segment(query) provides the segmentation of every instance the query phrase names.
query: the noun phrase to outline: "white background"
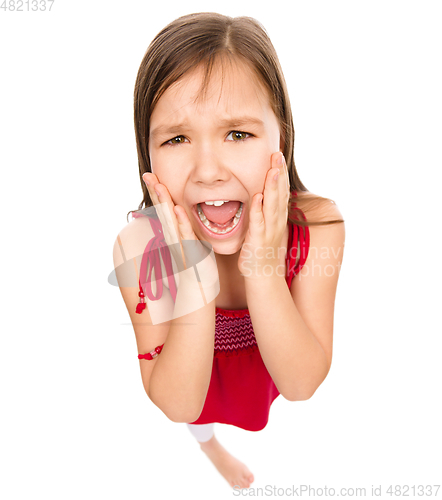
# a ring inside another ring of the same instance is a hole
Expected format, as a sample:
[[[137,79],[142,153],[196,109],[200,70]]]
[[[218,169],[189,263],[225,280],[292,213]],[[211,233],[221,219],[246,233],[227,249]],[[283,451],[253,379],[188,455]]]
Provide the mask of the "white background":
[[[1,215],[2,219],[1,452],[3,456],[1,491],[3,499],[76,499],[231,498],[234,493],[201,451],[184,424],[173,423],[144,395],[134,334],[118,288],[108,284],[114,239],[126,223],[126,212],[137,208],[141,198],[133,124],[133,90],[138,67],[150,41],[168,22],[182,15],[203,10],[254,17],[264,24],[278,52],[289,87],[296,129],[295,158],[299,175],[309,191],[335,200],[346,221],[346,244],[336,303],[333,364],[329,375],[311,400],[294,403],[279,397],[272,406],[268,427],[256,433],[217,424],[216,432],[223,445],[250,468],[256,479],[252,487],[292,488],[303,484],[315,487],[365,487],[369,497],[372,485],[386,489],[390,485],[440,484],[441,415],[440,212],[438,199],[441,162],[441,3],[436,1],[239,1],[55,1],[50,12],[0,11],[1,72],[0,107]]]

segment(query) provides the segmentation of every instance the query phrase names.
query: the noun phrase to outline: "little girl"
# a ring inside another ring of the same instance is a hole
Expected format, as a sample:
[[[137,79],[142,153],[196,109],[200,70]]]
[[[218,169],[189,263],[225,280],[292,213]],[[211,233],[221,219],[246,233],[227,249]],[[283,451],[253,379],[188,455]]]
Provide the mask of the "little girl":
[[[232,487],[248,488],[255,478],[247,466],[228,453],[214,436],[214,422],[233,425],[249,431],[260,431],[267,425],[271,404],[279,394],[291,402],[309,399],[327,376],[331,365],[334,303],[345,238],[343,219],[334,201],[310,194],[300,180],[294,162],[294,128],[287,89],[277,55],[262,25],[248,17],[231,18],[211,12],[180,17],[162,30],[151,43],[139,67],[134,96],[135,125],[140,176],[144,197],[138,211],[132,212],[134,218],[120,233],[114,247],[115,270],[124,260],[143,255],[140,266],[136,259],[137,286],[119,286],[136,333],[142,379],[147,395],[173,422],[185,422],[205,453]],[[205,243],[213,249],[216,262],[198,281],[178,272],[180,256],[172,243],[174,230],[179,236],[184,263],[187,257],[184,242]],[[153,321],[153,304],[177,307],[178,301],[182,312]],[[182,309],[184,303],[202,292],[200,305]],[[154,271],[157,290],[151,288]]]

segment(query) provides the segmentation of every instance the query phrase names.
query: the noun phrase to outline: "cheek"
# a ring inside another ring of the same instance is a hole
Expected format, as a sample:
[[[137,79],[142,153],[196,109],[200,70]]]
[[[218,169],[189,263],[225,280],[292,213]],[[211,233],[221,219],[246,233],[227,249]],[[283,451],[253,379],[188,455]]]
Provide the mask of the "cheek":
[[[165,184],[172,179],[176,178],[180,171],[180,167],[179,162],[177,162],[173,155],[167,154],[166,150],[159,150],[153,151],[150,155],[150,159],[152,172],[156,175],[160,182]]]
[[[164,155],[152,153],[150,156],[151,167],[152,171],[157,177],[159,182],[166,187],[175,203],[182,198],[182,193],[183,189],[182,182],[180,175],[183,171],[177,163],[170,158]]]
[[[262,191],[267,173],[271,167],[271,155],[279,149],[272,151],[268,144],[264,144],[259,147],[250,148],[246,155],[242,158],[240,170],[242,179],[245,186],[253,187],[255,193]]]

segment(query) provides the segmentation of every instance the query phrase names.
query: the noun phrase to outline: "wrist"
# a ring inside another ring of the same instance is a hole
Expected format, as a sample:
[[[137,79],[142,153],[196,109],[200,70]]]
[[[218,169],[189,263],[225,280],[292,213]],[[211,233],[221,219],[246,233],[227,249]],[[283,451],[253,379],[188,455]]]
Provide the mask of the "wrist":
[[[220,285],[218,275],[214,276],[206,273],[196,273],[193,267],[179,273],[178,278],[179,282],[177,286],[177,293],[181,299],[189,303],[193,303],[196,301],[203,301],[203,303],[208,303],[214,300],[218,295],[220,291]]]
[[[279,263],[268,263],[264,264],[260,263],[254,263],[247,266],[243,266],[241,270],[241,275],[246,282],[258,281],[263,282],[276,281],[285,280],[286,274],[286,265]]]

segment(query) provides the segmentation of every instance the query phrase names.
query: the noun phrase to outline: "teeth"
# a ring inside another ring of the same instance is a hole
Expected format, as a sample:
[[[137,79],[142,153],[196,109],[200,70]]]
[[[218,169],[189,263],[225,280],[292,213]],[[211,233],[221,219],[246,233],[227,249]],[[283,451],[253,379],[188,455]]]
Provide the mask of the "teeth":
[[[208,220],[204,214],[199,203],[197,206],[198,215],[205,226],[213,232],[219,234],[225,234],[233,230],[233,229],[238,223],[242,212],[243,204],[241,202],[240,207],[234,217],[233,224],[230,228],[224,229],[217,228],[211,226]],[[205,204],[224,203],[224,202],[210,202]],[[215,206],[220,206],[219,204]]]
[[[230,200],[219,200],[215,201],[209,201],[203,202],[207,205],[209,205],[220,206],[229,201]]]

